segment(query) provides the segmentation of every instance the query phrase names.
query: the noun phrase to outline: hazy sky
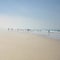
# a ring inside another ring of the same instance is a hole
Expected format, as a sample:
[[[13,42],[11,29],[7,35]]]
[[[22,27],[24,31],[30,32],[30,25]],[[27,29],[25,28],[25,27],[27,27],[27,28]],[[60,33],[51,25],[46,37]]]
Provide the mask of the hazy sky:
[[[53,29],[51,28],[55,29],[53,28],[57,29],[55,28],[60,29],[60,0],[0,0],[0,28],[3,28],[1,27],[6,28],[10,27],[19,28],[36,28],[34,29],[39,28],[48,28]]]

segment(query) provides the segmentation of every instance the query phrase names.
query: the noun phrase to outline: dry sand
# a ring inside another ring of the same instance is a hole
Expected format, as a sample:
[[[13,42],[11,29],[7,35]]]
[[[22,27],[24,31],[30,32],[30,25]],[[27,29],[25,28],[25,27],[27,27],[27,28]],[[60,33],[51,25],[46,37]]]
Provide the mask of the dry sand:
[[[60,60],[60,40],[56,40],[50,39],[40,36],[29,33],[25,33],[11,32],[4,32],[2,33],[1,31],[0,36],[0,60]]]

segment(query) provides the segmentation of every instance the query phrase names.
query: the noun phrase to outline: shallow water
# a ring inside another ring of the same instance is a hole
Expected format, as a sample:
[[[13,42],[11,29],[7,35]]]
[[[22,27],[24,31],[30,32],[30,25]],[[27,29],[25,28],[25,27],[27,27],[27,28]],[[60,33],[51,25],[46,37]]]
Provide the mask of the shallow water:
[[[42,35],[49,38],[58,39],[60,40],[60,32],[51,32],[49,33],[45,31],[39,32],[35,32],[37,31],[31,33]]]

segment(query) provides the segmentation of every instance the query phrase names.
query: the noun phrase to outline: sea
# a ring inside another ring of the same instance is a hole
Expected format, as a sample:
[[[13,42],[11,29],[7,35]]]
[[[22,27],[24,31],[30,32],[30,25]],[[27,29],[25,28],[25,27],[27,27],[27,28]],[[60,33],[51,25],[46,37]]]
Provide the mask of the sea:
[[[31,33],[36,34],[43,36],[54,39],[60,40],[60,32],[54,31],[50,31],[49,33],[46,31],[39,31],[41,32],[37,31],[35,31]]]

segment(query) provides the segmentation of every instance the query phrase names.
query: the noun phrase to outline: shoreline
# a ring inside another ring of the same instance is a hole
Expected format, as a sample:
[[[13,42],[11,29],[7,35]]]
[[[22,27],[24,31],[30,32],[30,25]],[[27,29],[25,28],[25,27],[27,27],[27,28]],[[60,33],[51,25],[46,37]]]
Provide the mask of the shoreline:
[[[38,36],[44,37],[50,39],[56,40],[60,40],[60,32],[50,32],[52,33],[44,32],[46,33],[42,32],[44,33],[40,32],[39,33],[33,32],[25,32],[21,31],[23,32],[19,31],[21,32],[17,31],[11,31],[5,30],[1,30],[0,33],[1,31],[5,33],[6,32],[14,33],[12,32],[16,33],[20,33],[24,34],[22,33],[31,34]],[[54,35],[55,35],[55,36],[54,37]],[[59,36],[59,37],[58,38],[58,36]]]

